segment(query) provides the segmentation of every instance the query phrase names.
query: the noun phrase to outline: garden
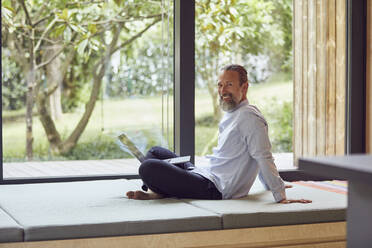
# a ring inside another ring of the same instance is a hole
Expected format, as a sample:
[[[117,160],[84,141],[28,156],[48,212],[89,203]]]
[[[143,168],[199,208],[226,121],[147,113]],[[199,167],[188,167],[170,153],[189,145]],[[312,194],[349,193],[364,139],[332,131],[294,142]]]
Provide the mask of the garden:
[[[2,108],[3,162],[46,160],[108,159],[131,157],[129,153],[123,152],[117,144],[117,135],[122,132],[127,133],[143,151],[154,145],[173,146],[173,1],[97,1],[91,2],[67,1],[18,1],[2,0]],[[231,63],[238,63],[247,67],[250,85],[247,96],[251,104],[258,106],[268,121],[273,152],[292,152],[292,31],[291,27],[292,1],[248,0],[203,1],[196,1],[196,15],[195,60],[196,64],[195,119],[195,155],[209,154],[217,141],[218,122],[223,113],[219,110],[216,89],[216,78],[222,66]]]

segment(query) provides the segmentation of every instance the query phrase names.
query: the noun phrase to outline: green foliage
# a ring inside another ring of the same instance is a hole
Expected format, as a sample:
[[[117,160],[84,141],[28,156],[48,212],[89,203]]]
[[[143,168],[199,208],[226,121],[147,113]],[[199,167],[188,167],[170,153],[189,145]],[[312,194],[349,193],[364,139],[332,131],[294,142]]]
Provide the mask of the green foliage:
[[[39,0],[25,1],[25,5],[28,11],[29,20],[18,1],[2,0],[2,36],[4,40],[1,47],[8,49],[13,54],[24,54],[17,49],[21,48],[25,51],[23,59],[16,60],[9,56],[9,60],[25,79],[28,72],[23,70],[30,64],[30,56],[29,49],[31,42],[31,33],[34,32],[34,49],[36,62],[43,62],[46,47],[57,44],[65,48],[61,55],[64,59],[72,54],[68,52],[74,49],[73,60],[64,76],[64,90],[62,98],[62,107],[65,112],[70,112],[85,101],[86,97],[79,95],[84,94],[83,89],[88,89],[83,85],[91,85],[93,73],[97,72],[96,63],[107,57],[105,63],[109,63],[108,46],[112,39],[115,32],[120,31],[119,45],[130,39],[155,19],[160,17],[161,11],[161,1],[144,1],[138,0],[126,1],[118,0],[87,2],[72,0],[61,0],[45,1]],[[46,71],[40,71],[37,75],[37,80],[44,80]],[[134,47],[123,48],[123,54],[129,55]],[[126,62],[124,57],[123,63],[135,61],[137,59],[132,56]],[[119,23],[123,23],[123,28],[119,30]],[[30,20],[34,26],[26,25]],[[2,70],[9,70],[5,65]],[[147,90],[142,93],[146,94],[151,90]],[[158,50],[156,56],[160,57]],[[144,69],[138,73],[143,74]],[[155,57],[153,61],[159,59]],[[143,81],[139,80],[139,85]],[[19,95],[24,93],[19,91]],[[149,43],[145,40],[144,44]]]
[[[196,156],[200,156],[213,153],[212,152],[212,148],[216,146],[217,144],[217,139],[214,139],[215,136],[217,131],[218,131],[218,127],[216,126],[211,127],[201,126],[196,126],[195,129],[195,136],[197,137],[195,141],[195,154]]]
[[[4,49],[2,53],[2,106],[3,110],[17,110],[22,108],[25,104],[25,96],[27,89],[25,81],[21,73],[20,69],[15,62],[9,59],[9,50]]]
[[[288,71],[291,69],[292,31],[292,0],[250,0],[252,1],[238,0],[233,1],[227,0],[205,0],[196,2],[196,65],[199,87],[203,87],[207,84],[213,84],[216,80],[215,75],[220,68],[224,65],[232,63],[241,63],[248,69],[250,78],[256,83],[264,82],[268,75],[268,71],[276,72],[282,70]],[[250,69],[255,65],[249,62],[247,56],[255,56],[253,55],[267,56],[269,63],[262,69]]]
[[[281,101],[274,97],[263,107],[262,111],[269,125],[269,135],[272,145],[272,153],[288,152],[292,152],[292,137],[293,133],[292,128],[292,101]],[[203,139],[203,149],[197,148],[196,154],[201,155],[205,155],[203,153],[204,149],[206,153],[211,153],[213,147],[217,146],[217,139],[213,139],[214,134],[206,129],[208,128],[212,128],[217,130],[218,123],[212,114],[208,114],[210,115],[205,115],[196,119],[196,125],[197,129],[203,129],[205,133],[199,133],[198,140]],[[209,138],[206,134],[210,135]]]
[[[166,89],[166,83],[170,84],[168,88],[169,92],[172,93],[173,83],[171,82],[173,73],[172,57],[172,53],[170,53],[168,58],[163,54],[161,41],[156,39],[160,35],[156,33],[154,34],[148,34],[144,36],[144,40],[150,39],[155,42],[145,44],[140,40],[136,42],[132,45],[132,53],[127,57],[127,50],[123,51],[120,57],[121,62],[119,66],[112,66],[107,74],[105,92],[110,97],[120,97],[118,98],[136,96],[150,96],[159,94]]]
[[[113,159],[130,158],[134,157],[129,153],[121,150],[116,143],[116,138],[113,136],[108,136],[100,134],[98,136],[91,140],[77,144],[69,153],[63,155],[64,160],[88,160],[95,159],[93,160],[106,159]],[[139,131],[142,136],[141,138],[145,140],[145,148],[143,148],[143,152],[149,149],[153,146],[160,144],[159,137],[151,130],[143,130]],[[41,155],[46,152],[40,149],[37,154]],[[136,139],[131,139],[136,143]]]
[[[270,13],[273,8],[272,2],[262,0],[248,1],[239,0],[235,1],[225,0],[209,0],[207,1],[198,1],[196,8],[196,28],[197,26],[196,38],[199,47],[203,49],[207,48],[211,50],[212,54],[224,50],[230,51],[235,49],[234,43],[238,42],[244,46],[244,50],[253,53],[257,53],[262,48],[262,38],[266,36],[270,36],[270,25],[272,21]]]
[[[119,23],[124,23],[119,38],[119,43],[123,44],[155,19],[150,16],[161,14],[161,1],[124,0],[94,1],[90,2],[73,0],[34,0],[25,2],[33,23],[38,23],[34,28],[34,45],[41,43],[35,54],[38,63],[43,61],[46,47],[53,43],[57,43],[65,47],[61,55],[63,59],[74,56],[66,73],[63,77],[62,107],[64,112],[74,112],[86,102],[89,97],[94,74],[100,69],[94,66],[107,55],[108,46],[119,27]],[[276,70],[284,69],[289,71],[292,65],[292,25],[292,0],[201,0],[196,2],[196,67],[199,86],[203,87],[209,83],[214,85],[216,72],[222,65],[232,62],[245,61],[244,54],[263,54],[270,58],[270,69]],[[161,36],[161,26],[157,25],[137,40],[113,55],[119,63],[107,59],[103,62],[111,64],[106,71],[103,85],[104,97],[115,98],[156,95],[162,92],[165,76],[172,78],[172,61],[168,65],[168,70],[163,70],[164,49],[164,40]],[[28,24],[25,14],[18,1],[2,0],[2,44],[3,54],[15,48],[12,39],[19,41],[25,52],[22,59],[28,62],[32,26]],[[20,63],[11,55],[3,56],[2,80],[3,98],[2,108],[12,110],[24,106],[25,82],[26,75]],[[66,158],[99,158],[105,154],[105,158],[115,158],[123,155],[112,141],[103,137],[80,143]],[[289,112],[284,105],[277,106],[275,123],[284,130],[275,130],[280,137],[273,140],[273,147],[278,150],[289,150],[291,138],[283,136],[287,131],[289,116],[279,116],[280,107]],[[210,139],[215,134],[214,127],[217,123],[213,115],[206,115],[195,120],[203,130],[199,135]],[[42,157],[48,156],[48,145],[46,143],[35,147],[35,152]],[[44,78],[46,70],[40,70],[38,77],[41,82]],[[156,144],[157,138],[150,138],[150,143]],[[251,79],[257,78],[257,82],[264,81],[252,74]],[[200,155],[203,151],[203,146],[199,144],[200,150]],[[275,128],[270,123],[270,130]],[[44,35],[45,39],[37,40]],[[170,23],[174,20],[170,16]],[[168,57],[172,57],[171,51]],[[170,24],[171,33],[173,28]]]
[[[128,154],[123,152],[118,146],[113,139],[109,139],[101,135],[99,135],[96,139],[86,142],[79,143],[75,146],[73,150],[66,154],[64,154],[64,157],[69,160],[80,160],[101,159],[109,159],[128,158],[132,157]]]
[[[62,109],[64,113],[76,111],[75,110],[88,100],[91,87],[87,82],[91,82],[92,76],[90,72],[90,68],[87,64],[83,64],[83,58],[78,56],[74,56],[73,60],[72,60],[68,70],[62,83],[63,84],[63,88],[61,100],[62,102]]]
[[[274,8],[272,12],[272,15],[276,28],[281,31],[282,40],[280,45],[276,45],[268,47],[268,51],[272,60],[272,65],[278,70],[282,70],[285,72],[290,72],[292,69],[292,28],[293,6],[293,0],[274,0],[270,2],[272,2]]]
[[[160,118],[161,96],[141,98],[134,98],[122,100],[113,100],[109,99],[104,103],[105,119],[105,130],[114,132],[120,130],[141,131],[147,140],[146,147],[161,144],[160,123]],[[278,149],[275,147],[276,141],[282,139],[275,136],[279,135],[290,135],[285,138],[287,143],[290,142],[291,129],[287,129],[291,126],[289,111],[291,107],[290,99],[291,85],[287,75],[282,74],[272,78],[268,83],[253,86],[250,90],[249,101],[260,108],[268,121],[269,125],[270,138],[273,144],[273,152],[291,151],[291,147]],[[94,111],[91,122],[78,145],[79,149],[71,153],[69,158],[68,155],[56,157],[49,156],[49,145],[36,118],[34,125],[35,133],[35,144],[34,148],[35,160],[64,160],[81,158],[88,159],[85,153],[89,154],[89,159],[98,159],[105,150],[108,158],[119,158],[130,157],[129,155],[118,150],[115,143],[114,135],[110,135],[103,134],[100,130],[100,111]],[[204,91],[197,91],[196,109],[203,109],[201,113],[196,115],[195,136],[195,155],[210,154],[213,148],[217,143],[213,139],[218,130],[217,126],[217,122],[213,121],[213,115],[210,107],[211,101],[207,96],[208,93]],[[21,122],[11,122],[3,123],[4,144],[13,144],[4,147],[3,162],[17,161],[25,161],[24,155],[25,145],[24,143],[25,127]],[[65,115],[59,126],[63,131],[61,135],[63,139],[69,134],[73,125],[68,123],[75,123],[78,119],[80,113],[72,113]],[[16,113],[24,119],[24,109],[23,112],[19,111],[7,111],[3,112],[3,118]],[[150,109],[151,113],[146,113],[146,122],[139,121],[138,117],[138,113],[144,113],[146,109]],[[284,103],[288,108],[282,112]],[[277,95],[276,101],[272,100],[271,97]],[[154,123],[158,123],[158,126],[148,126]],[[111,149],[104,150],[106,145]],[[274,132],[278,127],[283,130],[277,130]],[[95,145],[88,145],[93,142]],[[274,117],[270,116],[272,113]]]
[[[262,111],[269,125],[269,135],[271,140],[272,146],[272,152],[292,152],[292,142],[293,130],[292,126],[293,114],[293,101],[281,101],[274,97],[269,101]]]
[[[195,125],[197,126],[210,127],[214,127],[218,125],[219,121],[213,114],[207,114],[209,115],[204,115],[200,117],[196,118]]]

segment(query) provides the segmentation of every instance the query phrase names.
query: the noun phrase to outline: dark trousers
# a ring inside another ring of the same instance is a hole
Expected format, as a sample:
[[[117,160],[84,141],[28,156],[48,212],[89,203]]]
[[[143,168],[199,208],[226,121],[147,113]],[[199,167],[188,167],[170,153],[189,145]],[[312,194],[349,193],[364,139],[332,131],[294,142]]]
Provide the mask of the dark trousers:
[[[147,187],[151,189],[153,192],[161,194],[167,197],[187,198],[198,199],[222,199],[222,195],[216,188],[213,182],[206,178],[198,174],[192,172],[194,165],[190,162],[178,164],[172,164],[161,160],[165,159],[178,157],[176,154],[162,147],[154,146],[146,153],[146,160],[139,166],[139,175],[144,183],[143,190]]]

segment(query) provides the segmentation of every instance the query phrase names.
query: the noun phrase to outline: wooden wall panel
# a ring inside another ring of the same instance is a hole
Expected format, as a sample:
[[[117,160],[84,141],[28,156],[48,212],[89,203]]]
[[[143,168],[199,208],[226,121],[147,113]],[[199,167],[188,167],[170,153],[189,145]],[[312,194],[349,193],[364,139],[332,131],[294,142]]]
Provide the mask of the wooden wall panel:
[[[294,5],[294,99],[294,156],[296,163],[299,156],[329,155],[344,154],[345,150],[345,106],[346,84],[346,6],[345,1],[333,0],[295,0]]]
[[[336,83],[335,85],[336,73],[335,67],[336,59],[336,19],[335,21],[336,13],[335,9],[336,5],[336,0],[328,0],[328,8],[327,17],[328,21],[327,32],[327,66],[326,64],[327,72],[327,90],[326,119],[327,126],[326,137],[326,154],[331,155],[335,154],[335,122],[336,120],[335,115]]]
[[[317,56],[316,41],[317,30],[316,28],[317,24],[317,20],[316,16],[317,12],[317,6],[315,0],[309,0],[308,5],[308,74],[307,72],[308,80],[307,78],[308,84],[308,136],[307,134],[308,140],[308,154],[313,157],[316,153],[316,139],[317,135],[316,124],[316,99],[317,101],[316,92],[317,87],[316,80],[316,54]]]
[[[302,9],[303,7],[302,18],[302,44],[303,42],[302,51],[302,104],[303,106],[301,114],[302,116],[302,127],[303,131],[302,133],[303,145],[303,149],[302,149],[304,153],[308,154],[308,0],[302,0],[303,2]]]
[[[294,1],[293,28],[294,32],[293,39],[293,47],[294,51],[293,56],[294,60],[293,64],[296,65],[293,70],[294,76],[293,74],[294,85],[293,89],[294,103],[296,103],[293,107],[294,111],[294,115],[293,122],[294,120],[293,131],[293,150],[294,154],[303,154],[302,137],[302,102],[303,104],[302,97],[302,50],[303,52],[302,45],[302,1]]]
[[[326,139],[326,125],[325,127],[326,119],[326,76],[327,78],[326,65],[327,60],[326,53],[326,36],[327,12],[327,1],[317,0],[317,27],[316,25],[317,33],[317,61],[316,59],[317,67],[316,67],[317,99],[316,104],[317,102],[316,124],[317,132],[316,141],[317,145],[316,154],[319,155],[325,155]]]
[[[346,124],[345,120],[346,110],[345,112],[346,104],[346,42],[346,1],[342,0],[342,1],[337,0],[336,3],[336,55],[336,84],[336,97],[335,102],[336,106],[335,113],[335,154],[339,155],[343,155],[345,152],[345,128]]]
[[[367,94],[366,99],[367,109],[366,107],[367,112],[366,116],[367,121],[366,126],[366,136],[367,134],[366,141],[366,147],[367,153],[372,153],[372,0],[368,0],[367,3],[367,71]]]

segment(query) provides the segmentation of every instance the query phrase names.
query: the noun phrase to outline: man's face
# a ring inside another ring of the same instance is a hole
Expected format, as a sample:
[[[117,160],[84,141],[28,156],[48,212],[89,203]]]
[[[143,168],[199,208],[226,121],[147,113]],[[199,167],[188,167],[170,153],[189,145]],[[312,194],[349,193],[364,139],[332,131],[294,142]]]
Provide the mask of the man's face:
[[[233,109],[242,101],[246,99],[246,95],[248,86],[248,82],[247,82],[240,86],[239,77],[239,73],[235,71],[223,71],[220,75],[218,81],[218,91],[220,98],[220,106],[224,111],[228,111]]]

